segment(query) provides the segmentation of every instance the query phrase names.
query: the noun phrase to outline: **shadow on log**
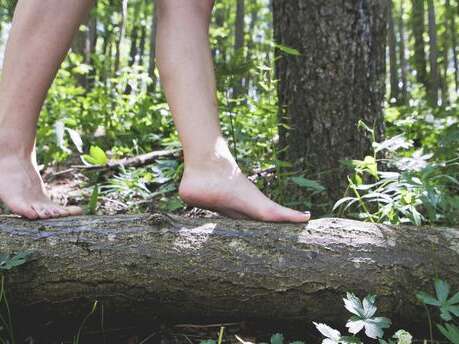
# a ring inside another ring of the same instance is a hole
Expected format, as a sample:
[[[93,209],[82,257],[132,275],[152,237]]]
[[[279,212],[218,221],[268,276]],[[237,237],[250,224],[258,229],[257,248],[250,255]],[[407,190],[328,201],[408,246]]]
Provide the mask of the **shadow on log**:
[[[82,317],[96,299],[105,306],[105,314],[133,319],[147,319],[157,317],[178,321],[273,320],[342,321],[348,317],[341,300],[347,290],[362,297],[371,292],[378,295],[379,313],[403,324],[419,324],[425,321],[423,308],[416,303],[415,293],[419,290],[431,290],[432,279],[436,276],[446,279],[455,287],[459,287],[459,229],[418,227],[392,227],[342,219],[325,219],[315,220],[306,225],[272,224],[224,219],[189,219],[176,216],[156,215],[79,217],[33,222],[0,216],[0,252],[9,253],[27,250],[33,252],[32,261],[6,275],[10,300],[18,311],[39,314],[52,314],[61,318]]]

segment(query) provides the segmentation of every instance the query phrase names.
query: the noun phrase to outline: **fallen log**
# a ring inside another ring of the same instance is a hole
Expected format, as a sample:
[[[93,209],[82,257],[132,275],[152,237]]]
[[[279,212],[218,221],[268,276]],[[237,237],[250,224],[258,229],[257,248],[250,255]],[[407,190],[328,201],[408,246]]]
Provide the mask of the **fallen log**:
[[[226,321],[246,319],[297,319],[323,321],[343,320],[347,315],[341,300],[346,291],[352,291],[362,297],[371,292],[379,295],[380,314],[410,323],[424,321],[424,313],[414,297],[417,290],[431,290],[432,279],[436,276],[446,279],[455,287],[459,287],[459,229],[422,227],[392,227],[342,219],[318,219],[306,225],[262,223],[224,219],[192,219],[160,214],[151,215],[78,217],[31,222],[9,217],[0,217],[0,253],[10,253],[27,250],[33,252],[32,261],[6,274],[10,300],[18,310],[38,314],[52,313],[63,318],[86,312],[95,299],[104,305],[106,314],[145,319],[154,315],[176,320],[194,321],[201,320]]]

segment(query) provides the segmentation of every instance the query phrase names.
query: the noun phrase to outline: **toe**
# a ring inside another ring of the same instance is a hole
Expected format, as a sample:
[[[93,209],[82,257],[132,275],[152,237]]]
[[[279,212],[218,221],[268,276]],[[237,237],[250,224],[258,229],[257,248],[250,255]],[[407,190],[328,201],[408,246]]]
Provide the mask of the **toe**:
[[[276,210],[272,212],[274,219],[274,221],[279,222],[305,223],[306,223],[310,220],[311,216],[310,212],[302,212],[281,206],[279,206]]]
[[[51,217],[52,217],[52,213],[47,209],[45,205],[41,204],[34,204],[32,206],[35,211],[40,219],[47,219]]]
[[[13,213],[28,219],[31,220],[35,220],[39,217],[37,213],[32,207],[25,205],[12,205],[14,206],[10,206],[10,208]]]

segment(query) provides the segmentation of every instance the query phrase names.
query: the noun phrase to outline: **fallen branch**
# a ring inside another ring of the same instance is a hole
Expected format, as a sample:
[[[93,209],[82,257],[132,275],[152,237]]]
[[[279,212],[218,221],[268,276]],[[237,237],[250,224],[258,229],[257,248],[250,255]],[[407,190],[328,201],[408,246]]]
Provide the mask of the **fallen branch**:
[[[156,159],[166,157],[171,157],[182,151],[180,148],[175,150],[168,150],[156,151],[132,157],[111,161],[105,165],[75,165],[71,167],[75,170],[100,171],[111,170],[115,169],[133,167],[139,167],[148,165],[156,161]]]

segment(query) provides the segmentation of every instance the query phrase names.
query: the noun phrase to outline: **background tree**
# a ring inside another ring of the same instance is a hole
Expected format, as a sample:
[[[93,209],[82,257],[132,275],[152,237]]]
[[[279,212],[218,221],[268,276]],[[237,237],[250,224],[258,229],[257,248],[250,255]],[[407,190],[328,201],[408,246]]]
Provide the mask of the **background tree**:
[[[274,0],[274,24],[275,40],[280,44],[297,49],[299,54],[289,55],[278,49],[277,72],[279,79],[279,124],[280,146],[282,157],[293,164],[296,169],[321,182],[327,189],[330,198],[336,200],[341,196],[346,179],[346,173],[341,161],[366,155],[372,144],[358,128],[358,122],[362,121],[375,128],[377,136],[381,136],[383,127],[382,106],[385,90],[385,70],[386,24],[388,9],[388,1],[357,2],[353,1],[331,2],[308,0],[285,1]]]

